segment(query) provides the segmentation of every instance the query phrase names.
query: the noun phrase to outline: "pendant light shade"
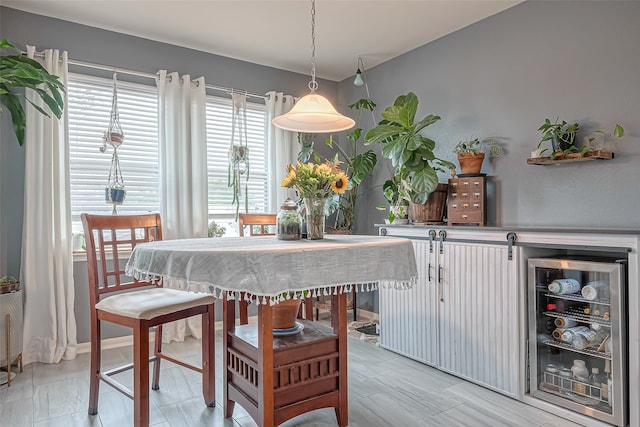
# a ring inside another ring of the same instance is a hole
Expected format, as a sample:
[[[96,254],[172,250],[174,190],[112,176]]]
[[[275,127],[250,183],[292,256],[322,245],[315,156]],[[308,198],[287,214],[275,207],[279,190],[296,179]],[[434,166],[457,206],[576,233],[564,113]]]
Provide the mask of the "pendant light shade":
[[[342,131],[352,128],[355,124],[354,120],[338,113],[329,101],[324,97],[314,92],[312,92],[299,100],[289,112],[273,119],[272,122],[275,126],[289,131],[293,131],[309,133],[326,133]]]
[[[360,68],[358,68],[356,74],[353,84],[356,86],[361,86],[365,83],[364,82]]]
[[[287,113],[277,117],[272,120],[273,125],[284,130],[308,133],[328,133],[341,131],[349,129],[355,126],[355,121],[348,117],[341,115],[325,97],[316,93],[318,85],[315,79],[316,72],[315,67],[315,0],[311,0],[312,50],[311,60],[312,66],[311,75],[312,79],[309,83],[309,88],[311,92],[297,101],[293,108]]]

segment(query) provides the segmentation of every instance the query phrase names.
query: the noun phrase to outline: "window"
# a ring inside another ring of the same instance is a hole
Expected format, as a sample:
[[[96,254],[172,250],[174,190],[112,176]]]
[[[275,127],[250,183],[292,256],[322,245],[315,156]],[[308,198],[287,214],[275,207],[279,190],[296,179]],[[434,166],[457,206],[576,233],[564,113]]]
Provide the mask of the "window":
[[[67,90],[68,98],[67,110],[69,121],[69,158],[71,203],[73,232],[82,232],[80,217],[81,213],[108,214],[112,212],[113,206],[105,202],[104,191],[108,179],[113,149],[109,144],[106,153],[100,152],[104,131],[108,128],[111,110],[113,86],[112,80],[70,73]],[[127,194],[124,204],[116,206],[119,213],[136,213],[159,212],[160,206],[158,151],[157,89],[153,86],[129,83],[118,81],[118,103],[119,119],[125,135],[124,143],[117,149]]]
[[[105,153],[100,152],[103,135],[109,124],[113,88],[111,79],[102,78],[71,73],[67,87],[70,147],[70,183],[73,232],[82,232],[80,213],[110,214],[113,206],[104,202],[104,189],[108,179],[113,149],[110,145]],[[160,208],[160,175],[158,163],[158,139],[157,90],[155,85],[134,84],[118,81],[118,103],[119,119],[125,135],[125,142],[117,149],[127,192],[125,203],[116,207],[119,213],[135,213],[158,212]],[[233,192],[228,186],[228,152],[231,140],[232,110],[231,100],[223,97],[206,96],[206,111],[209,219],[227,227],[227,235],[233,234],[232,227],[235,223],[235,207],[231,205]],[[249,212],[265,212],[268,206],[267,153],[264,131],[265,106],[261,104],[247,103],[247,144],[249,148],[250,170],[248,188]],[[241,212],[244,208],[244,198],[241,203]]]
[[[206,103],[208,182],[209,218],[226,226],[230,223],[235,223],[235,207],[231,204],[233,199],[232,190],[228,187],[229,159],[228,153],[231,142],[232,126],[232,99],[211,96],[207,96]],[[246,119],[247,123],[247,144],[249,155],[248,211],[254,213],[265,213],[268,205],[267,163],[267,150],[264,130],[265,106],[260,104],[252,103],[247,103]],[[244,194],[240,206],[240,211],[244,212]],[[244,192],[244,178],[241,185]]]

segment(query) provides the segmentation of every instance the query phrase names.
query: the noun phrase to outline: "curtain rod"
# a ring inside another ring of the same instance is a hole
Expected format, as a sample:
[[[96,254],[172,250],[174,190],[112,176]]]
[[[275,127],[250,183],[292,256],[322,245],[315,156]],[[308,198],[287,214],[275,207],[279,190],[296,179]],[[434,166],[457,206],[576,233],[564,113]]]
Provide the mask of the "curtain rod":
[[[155,80],[158,76],[157,74],[134,70],[110,66],[84,61],[77,60],[69,58],[68,60],[68,64],[82,67],[91,68],[118,73],[126,74],[134,76],[153,79]],[[213,85],[205,84],[206,89],[222,91],[228,94],[238,90],[236,89]],[[247,96],[267,100],[267,96],[247,92],[246,91]],[[43,52],[36,52],[35,55],[40,57],[44,57]],[[245,91],[238,91],[240,92],[245,92]]]

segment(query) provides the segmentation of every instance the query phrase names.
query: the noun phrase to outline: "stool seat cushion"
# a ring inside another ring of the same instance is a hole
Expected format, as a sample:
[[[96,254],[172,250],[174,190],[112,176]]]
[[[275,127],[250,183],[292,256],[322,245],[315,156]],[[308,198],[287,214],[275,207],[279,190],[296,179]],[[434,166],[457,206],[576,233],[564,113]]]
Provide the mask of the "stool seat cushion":
[[[216,299],[213,295],[198,293],[167,288],[153,288],[119,294],[107,297],[98,302],[95,306],[98,310],[132,318],[146,320],[150,320],[159,316],[190,308],[213,303]]]

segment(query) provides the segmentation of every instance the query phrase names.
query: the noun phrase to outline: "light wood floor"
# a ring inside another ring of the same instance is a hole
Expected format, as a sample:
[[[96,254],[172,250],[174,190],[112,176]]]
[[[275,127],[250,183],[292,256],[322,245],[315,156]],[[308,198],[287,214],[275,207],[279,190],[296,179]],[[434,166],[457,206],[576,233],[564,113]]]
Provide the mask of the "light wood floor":
[[[568,427],[576,424],[375,346],[349,338],[349,425],[354,427],[469,426],[557,426]],[[11,388],[0,386],[0,427],[78,427],[82,426],[123,427],[132,425],[132,402],[102,382],[100,388],[99,415],[87,416],[89,354],[80,354],[77,359],[53,365],[31,364],[15,378]],[[222,394],[221,381],[221,333],[217,330],[217,379],[216,390],[218,403],[215,408],[206,408],[201,397],[200,377],[194,372],[163,362],[159,391],[152,391],[151,424],[158,427],[187,427],[208,426],[248,427],[256,425],[243,409],[237,405],[232,419],[224,419],[220,403]],[[282,426],[336,426],[334,410],[324,409],[303,415],[287,422]],[[190,338],[184,342],[166,345],[165,350],[193,361],[199,361],[200,342]],[[131,347],[104,350],[103,365],[109,367],[131,360]],[[126,384],[129,373],[118,374]]]

